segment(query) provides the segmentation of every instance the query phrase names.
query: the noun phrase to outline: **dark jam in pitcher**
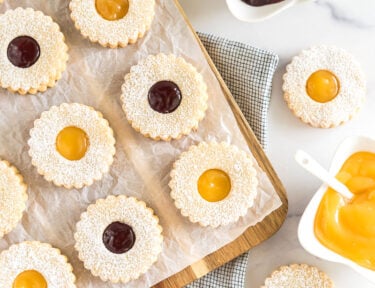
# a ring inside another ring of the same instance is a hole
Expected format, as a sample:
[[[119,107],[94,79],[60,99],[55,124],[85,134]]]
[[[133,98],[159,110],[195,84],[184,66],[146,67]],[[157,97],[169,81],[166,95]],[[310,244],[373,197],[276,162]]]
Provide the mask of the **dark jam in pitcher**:
[[[241,0],[244,2],[249,5],[254,6],[262,6],[276,3],[284,1],[285,0]]]

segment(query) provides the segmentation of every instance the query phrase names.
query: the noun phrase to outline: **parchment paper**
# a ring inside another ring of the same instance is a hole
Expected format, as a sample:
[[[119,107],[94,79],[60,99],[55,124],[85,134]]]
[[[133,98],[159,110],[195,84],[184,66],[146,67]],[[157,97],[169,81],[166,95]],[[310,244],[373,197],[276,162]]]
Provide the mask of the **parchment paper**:
[[[70,20],[67,0],[27,0],[11,1],[7,0],[1,7],[1,11],[19,6],[32,7],[52,16],[60,25],[70,48],[70,58],[67,69],[57,86],[42,94],[22,96],[0,90],[0,157],[11,162],[21,171],[28,186],[29,197],[27,210],[20,224],[0,242],[0,251],[6,249],[12,244],[27,240],[36,240],[50,243],[61,250],[69,259],[74,268],[78,287],[148,287],[172,275],[235,239],[243,233],[249,225],[254,225],[279,206],[281,202],[265,173],[256,165],[260,184],[255,204],[244,218],[232,225],[215,229],[201,227],[188,221],[175,207],[169,195],[169,173],[176,158],[191,145],[210,140],[223,141],[234,144],[247,151],[249,150],[217,80],[172,0],[157,0],[156,15],[151,29],[141,41],[122,49],[107,49],[83,39]],[[146,202],[160,218],[164,237],[163,251],[157,263],[142,278],[126,285],[105,283],[90,274],[79,260],[74,249],[74,237],[75,225],[88,205],[111,194],[116,195],[123,194],[136,197]],[[130,127],[121,108],[120,91],[124,76],[134,64],[148,55],[162,52],[177,54],[194,64],[203,75],[208,85],[209,97],[209,108],[197,131],[177,141],[159,142],[145,138]],[[77,102],[92,106],[103,113],[113,129],[117,142],[115,159],[109,173],[89,187],[78,190],[69,190],[58,188],[43,179],[32,165],[28,152],[27,140],[35,119],[39,118],[41,112],[65,102]]]

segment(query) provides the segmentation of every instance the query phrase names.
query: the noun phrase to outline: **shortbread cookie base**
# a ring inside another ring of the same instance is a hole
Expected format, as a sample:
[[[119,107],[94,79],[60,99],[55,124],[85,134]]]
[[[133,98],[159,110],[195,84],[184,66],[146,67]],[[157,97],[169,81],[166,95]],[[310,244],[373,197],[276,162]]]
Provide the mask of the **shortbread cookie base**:
[[[122,93],[121,98],[123,105],[123,109],[131,126],[138,132],[154,140],[158,140],[169,141],[173,139],[180,139],[182,136],[187,135],[193,130],[197,130],[200,123],[205,116],[206,111],[208,107],[207,103],[208,99],[207,87],[202,76],[193,65],[187,62],[182,58],[174,55],[159,54],[155,55],[150,55],[131,68],[129,73],[125,76],[125,81],[122,87]],[[163,80],[168,80],[177,84],[182,94],[182,100],[180,106],[173,112],[168,114],[164,114],[154,111],[150,106],[147,99],[147,95],[149,88],[156,83]]]
[[[83,37],[88,39],[94,43],[98,43],[102,46],[112,48],[125,47],[129,44],[136,43],[140,38],[144,37],[145,33],[150,29],[155,13],[155,0],[129,0],[129,10],[127,14],[124,18],[114,21],[109,21],[102,18],[96,10],[95,5],[95,0],[72,0],[69,6],[71,13],[71,17],[75,25],[76,29],[80,31]]]
[[[109,196],[105,199],[99,199],[96,203],[89,206],[86,212],[81,215],[81,219],[77,224],[77,231],[74,236],[76,240],[75,248],[81,261],[83,261],[86,269],[90,270],[93,275],[99,277],[104,281],[110,281],[114,283],[120,282],[125,283],[138,278],[148,270],[156,261],[162,249],[163,236],[161,234],[162,228],[159,224],[159,220],[151,208],[148,208],[144,202],[140,201],[133,197],[128,197],[124,195],[118,196]],[[102,241],[102,235],[106,227],[116,221],[123,222],[131,226],[136,236],[134,247],[124,254],[114,254],[106,249]]]
[[[1,186],[7,186],[1,188],[0,195],[0,209],[1,213],[0,218],[0,239],[6,234],[14,229],[21,219],[26,208],[26,202],[28,198],[27,192],[27,187],[23,180],[23,178],[17,169],[8,162],[4,160],[0,160],[0,180],[7,183],[2,183]]]
[[[217,227],[223,225],[227,225],[236,221],[247,213],[248,209],[253,206],[254,200],[257,194],[258,181],[252,160],[246,153],[235,146],[224,143],[207,143],[203,142],[196,146],[191,146],[188,151],[182,153],[179,158],[174,164],[169,185],[171,189],[171,197],[174,199],[175,205],[181,212],[183,216],[188,217],[191,222],[198,223],[202,226],[206,226]],[[218,202],[209,202],[202,198],[199,193],[197,187],[197,183],[200,176],[209,169],[219,169],[227,173],[231,180],[231,190],[228,196],[224,199]]]
[[[272,273],[265,281],[265,284],[260,288],[333,288],[334,285],[331,279],[323,272],[318,270],[318,268],[304,264],[293,264],[288,266],[282,266]]]
[[[289,108],[295,116],[305,123],[317,128],[332,128],[347,122],[354,117],[363,105],[366,97],[366,84],[365,77],[358,62],[345,50],[331,46],[319,45],[321,46],[315,46],[307,50],[303,50],[299,55],[294,57],[291,63],[287,65],[286,72],[283,77],[284,82],[283,84],[284,98]],[[335,74],[340,83],[340,89],[338,95],[331,101],[324,103],[317,102],[310,98],[306,91],[306,83],[310,75],[319,70],[327,70]]]
[[[360,112],[361,108],[359,108],[355,110],[344,120],[338,122],[332,123],[320,122],[310,121],[306,121],[304,117],[300,116],[300,112],[296,110],[294,106],[290,105],[290,104],[287,99],[290,97],[288,93],[284,93],[284,98],[286,102],[288,107],[291,111],[295,117],[296,117],[302,122],[314,128],[328,129],[337,127],[343,125],[351,120]]]
[[[17,8],[14,10],[9,10],[0,16],[0,32],[4,33],[4,38],[0,46],[3,53],[0,58],[0,66],[3,71],[0,75],[0,86],[12,92],[16,92],[20,94],[33,94],[46,91],[48,87],[53,87],[60,78],[62,73],[66,68],[66,64],[69,57],[67,53],[68,47],[65,43],[65,38],[57,24],[53,22],[52,18],[30,8]],[[19,68],[11,64],[5,53],[8,44],[12,39],[25,34],[35,39],[39,44],[41,51],[41,55],[35,64],[27,68]],[[23,23],[28,19],[33,19],[33,22],[27,24],[30,26],[25,30]],[[7,27],[6,32],[1,31],[1,27]],[[19,21],[14,24],[8,24],[13,21]],[[5,26],[1,26],[4,22]]]
[[[28,90],[21,89],[15,90],[10,87],[7,88],[7,90],[13,93],[17,93],[21,95],[31,94],[33,95],[38,93],[47,91],[48,88],[52,88],[56,85],[57,81],[61,79],[62,75],[62,74],[66,69],[67,65],[66,64],[69,58],[68,54],[66,54],[66,57],[61,61],[61,65],[55,77],[50,79],[51,80],[47,83],[43,84],[37,88],[31,88]]]
[[[0,280],[1,286],[5,288],[12,287],[14,279],[22,272],[28,270],[35,270],[42,274],[47,282],[48,287],[61,288],[76,288],[75,282],[76,278],[66,256],[61,254],[61,250],[54,248],[49,244],[37,242],[26,241],[19,244],[12,245],[8,250],[3,251],[0,255]]]
[[[52,182],[57,186],[62,186],[68,189],[74,188],[79,189],[85,186],[90,186],[93,182],[102,178],[104,174],[108,172],[113,160],[115,152],[115,140],[112,129],[107,120],[103,118],[103,115],[92,107],[77,103],[65,103],[58,106],[53,106],[49,110],[42,113],[40,118],[34,121],[34,128],[30,129],[29,150],[29,154],[32,159],[32,163],[37,169],[39,174],[43,175],[46,180]],[[64,128],[70,126],[75,126],[81,128],[87,133],[89,140],[89,147],[85,155],[82,159],[75,161],[67,160],[56,151],[55,142],[58,133]],[[45,155],[49,155],[47,159]]]

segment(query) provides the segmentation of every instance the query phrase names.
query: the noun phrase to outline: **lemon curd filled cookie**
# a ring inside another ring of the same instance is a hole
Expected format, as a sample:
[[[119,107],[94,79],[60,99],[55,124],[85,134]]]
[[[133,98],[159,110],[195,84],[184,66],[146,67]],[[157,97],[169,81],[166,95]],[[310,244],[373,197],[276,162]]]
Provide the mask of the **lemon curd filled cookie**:
[[[204,226],[209,226],[216,227],[234,222],[246,214],[249,208],[253,206],[254,200],[257,194],[257,190],[258,182],[252,160],[244,151],[240,150],[235,146],[224,143],[207,143],[203,142],[196,146],[191,146],[188,151],[184,152],[174,164],[169,185],[171,189],[171,197],[174,199],[176,207],[181,210],[181,215],[188,217],[193,224],[197,222]]]
[[[99,276],[103,281],[120,282],[124,283],[136,279],[150,268],[157,259],[162,249],[163,236],[161,235],[162,229],[159,224],[159,220],[154,214],[152,209],[147,207],[145,203],[134,198],[123,196],[110,196],[105,199],[100,199],[94,204],[89,206],[86,212],[81,215],[81,220],[77,224],[76,232],[74,236],[76,241],[75,247],[79,254],[80,260],[84,262],[85,268],[90,270],[94,276]]]
[[[13,10],[9,10],[0,16],[0,85],[8,90],[22,94],[30,93],[34,94],[40,91],[44,91],[49,87],[53,87],[65,69],[68,58],[67,52],[68,48],[64,41],[64,35],[60,32],[60,28],[49,16],[45,16],[42,12],[35,11],[30,8],[25,9],[21,8]]]
[[[192,129],[197,129],[200,121],[204,118],[208,100],[207,88],[202,76],[197,71],[195,67],[182,58],[171,55],[159,54],[149,56],[138,64],[130,69],[130,73],[125,76],[125,81],[122,87],[122,96],[123,108],[128,120],[134,128],[145,136],[150,137],[156,140],[166,140],[177,139],[184,135],[189,134]]]
[[[68,189],[73,187],[78,189],[92,184],[94,180],[100,180],[103,174],[109,171],[109,167],[113,161],[113,157],[115,153],[115,141],[112,130],[109,125],[108,121],[103,118],[101,113],[96,111],[92,108],[78,103],[65,103],[57,107],[58,106],[54,106],[48,111],[43,112],[40,118],[34,122],[34,128],[31,129],[28,143],[30,147],[29,154],[32,159],[32,164],[37,167],[39,173],[44,176],[47,181],[51,181],[58,186],[63,186]]]
[[[0,239],[7,233],[14,229],[17,224],[21,219],[24,211],[26,207],[26,202],[28,198],[26,193],[27,187],[17,169],[9,164],[9,162],[0,159]]]
[[[70,3],[71,17],[75,23],[76,27],[85,38],[89,38],[91,42],[98,42],[103,46],[113,48],[120,46],[123,47],[131,43],[135,43],[139,38],[143,37],[146,32],[150,27],[155,13],[155,0],[72,0]]]
[[[366,88],[365,77],[357,61],[349,54],[345,50],[335,47],[322,45],[313,47],[311,49],[302,51],[300,55],[295,57],[291,63],[287,66],[287,71],[284,77],[283,91],[285,99],[291,111],[304,122],[314,127],[328,128],[337,126],[351,119],[361,107],[365,101]]]
[[[72,271],[72,266],[67,262],[67,258],[61,254],[60,250],[52,247],[48,244],[37,242],[25,242],[13,245],[7,250],[3,251],[0,255],[0,282],[2,288],[75,288],[75,277]]]
[[[288,266],[282,266],[272,273],[265,281],[265,284],[260,288],[333,288],[334,285],[331,279],[323,272],[319,270],[315,267],[304,264],[293,264]]]

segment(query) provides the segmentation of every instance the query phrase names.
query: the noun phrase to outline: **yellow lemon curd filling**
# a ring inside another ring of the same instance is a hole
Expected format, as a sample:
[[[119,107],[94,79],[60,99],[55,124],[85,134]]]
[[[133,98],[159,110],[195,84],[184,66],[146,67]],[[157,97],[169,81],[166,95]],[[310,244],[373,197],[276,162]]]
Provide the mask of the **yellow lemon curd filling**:
[[[321,103],[325,103],[330,101],[334,99],[338,95],[340,88],[340,84],[338,78],[331,72],[327,70],[318,70],[310,75],[306,83],[306,91],[309,96],[315,101]]]
[[[206,171],[199,177],[198,182],[198,191],[202,198],[209,202],[217,202],[225,199],[229,195],[231,188],[231,182],[230,178],[227,173],[221,170],[217,169],[211,169]]]
[[[314,229],[315,234],[319,241],[326,247],[368,269],[375,270],[375,154],[368,152],[358,152],[349,157],[344,164],[336,177],[349,188],[354,195],[352,199],[348,201],[335,191],[329,188],[322,199],[315,218]]]
[[[13,283],[12,288],[47,288],[48,286],[46,281],[42,274],[41,275],[38,271],[32,270],[28,270],[20,273],[15,279]]]
[[[84,157],[87,151],[89,145],[89,141],[86,132],[79,128],[73,126],[69,126],[61,130],[57,136],[56,141],[56,148],[60,155],[69,160],[74,161],[79,160]]]
[[[129,0],[96,0],[95,3],[96,9],[100,16],[106,20],[110,21],[114,21],[119,20],[123,18],[127,15],[129,8]]]

